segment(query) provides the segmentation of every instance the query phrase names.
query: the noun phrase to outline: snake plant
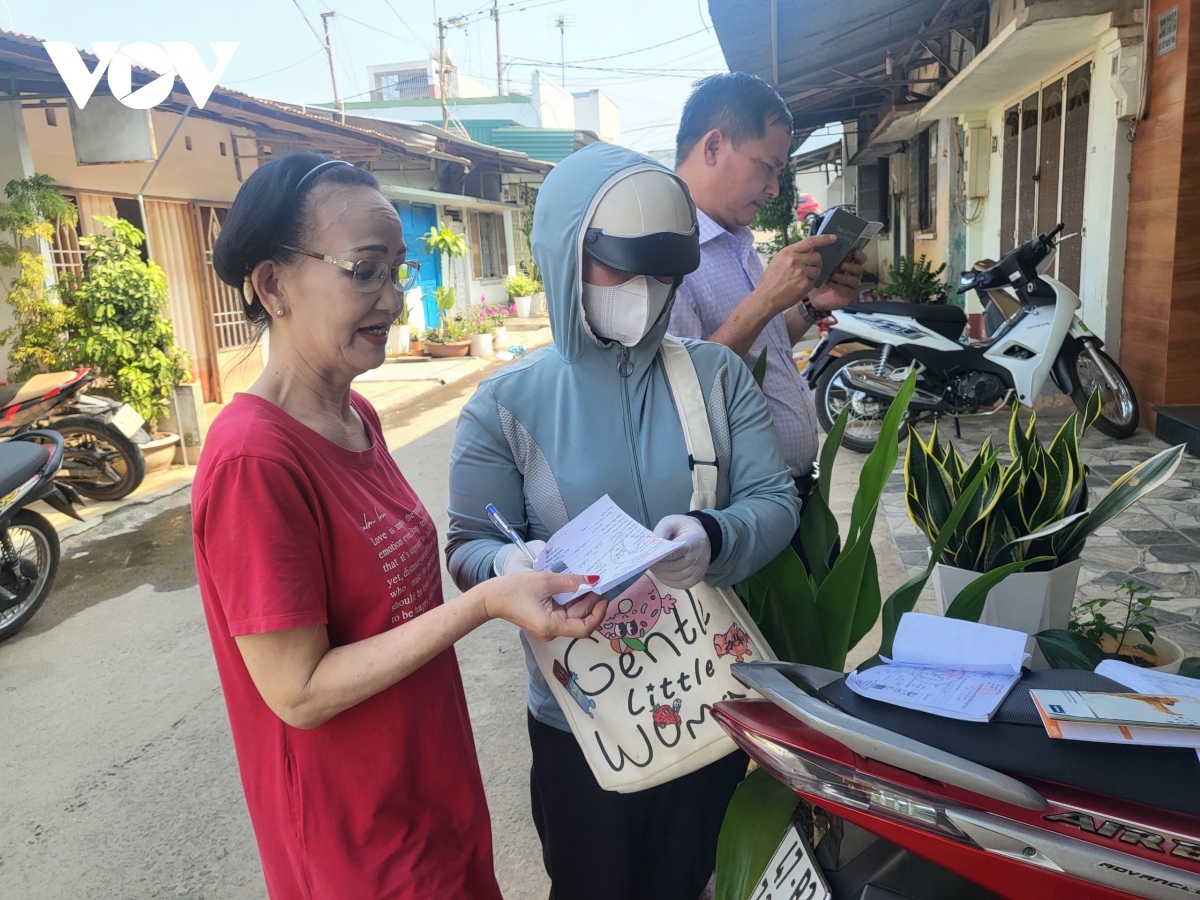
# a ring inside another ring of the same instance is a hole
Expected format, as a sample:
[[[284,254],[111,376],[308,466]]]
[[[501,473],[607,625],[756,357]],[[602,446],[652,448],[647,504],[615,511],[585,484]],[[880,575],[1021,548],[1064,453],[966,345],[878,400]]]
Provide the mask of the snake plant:
[[[1022,429],[1018,407],[1015,403],[1008,432],[1009,464],[1000,466],[997,450],[988,438],[968,463],[951,443],[941,444],[936,427],[926,443],[912,429],[905,462],[906,503],[910,518],[942,552],[933,558],[946,565],[983,573],[1020,561],[1029,561],[1028,571],[1048,571],[1079,558],[1087,538],[1097,529],[1171,477],[1182,458],[1185,446],[1170,447],[1136,466],[1116,480],[1102,499],[1089,510],[1088,468],[1079,455],[1079,436],[1099,416],[1100,396],[1094,392],[1082,420],[1074,412],[1045,447],[1035,431],[1035,414]],[[982,472],[982,483],[962,518],[951,524],[949,514],[966,489]]]

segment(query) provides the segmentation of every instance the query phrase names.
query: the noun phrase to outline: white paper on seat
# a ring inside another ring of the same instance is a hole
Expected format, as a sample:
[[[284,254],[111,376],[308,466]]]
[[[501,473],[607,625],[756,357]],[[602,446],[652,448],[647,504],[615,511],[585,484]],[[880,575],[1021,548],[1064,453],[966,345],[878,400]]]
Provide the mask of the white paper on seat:
[[[1025,650],[1029,636],[1023,632],[940,616],[909,612],[903,615],[894,638],[892,661],[907,665],[975,672],[993,672],[1019,675],[1023,666],[1032,658]]]
[[[923,712],[966,721],[987,722],[1021,676],[1021,668],[1031,659],[1025,648],[1028,636],[1022,632],[933,615],[906,613],[902,617],[893,642],[893,656],[886,665],[848,674],[845,682],[848,688],[864,697]]]

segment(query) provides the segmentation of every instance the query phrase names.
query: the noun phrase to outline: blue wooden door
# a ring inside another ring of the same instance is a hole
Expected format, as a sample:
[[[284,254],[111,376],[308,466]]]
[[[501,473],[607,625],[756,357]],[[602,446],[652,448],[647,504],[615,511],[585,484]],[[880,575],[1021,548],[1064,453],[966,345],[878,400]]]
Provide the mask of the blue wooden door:
[[[422,300],[427,328],[437,324],[438,315],[435,291],[441,284],[440,255],[427,250],[422,236],[437,224],[436,208],[429,204],[397,202],[395,206],[400,217],[405,240],[409,249],[409,257],[420,261],[420,273],[418,283],[422,289]]]

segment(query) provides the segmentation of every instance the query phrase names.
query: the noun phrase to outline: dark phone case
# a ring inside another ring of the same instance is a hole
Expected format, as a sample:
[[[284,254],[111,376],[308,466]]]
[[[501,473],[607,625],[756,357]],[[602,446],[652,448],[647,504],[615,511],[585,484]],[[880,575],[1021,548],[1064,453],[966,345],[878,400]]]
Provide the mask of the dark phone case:
[[[870,223],[842,209],[834,209],[825,216],[818,229],[817,234],[834,234],[838,239],[835,243],[818,249],[822,262],[821,274],[814,283],[815,288],[823,286],[838,267],[851,252],[855,244]]]

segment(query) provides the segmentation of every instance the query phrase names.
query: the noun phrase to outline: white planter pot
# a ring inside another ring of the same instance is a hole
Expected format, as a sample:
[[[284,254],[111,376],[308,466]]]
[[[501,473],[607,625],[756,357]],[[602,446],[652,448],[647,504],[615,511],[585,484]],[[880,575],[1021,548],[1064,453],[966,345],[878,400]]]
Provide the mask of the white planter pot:
[[[548,314],[546,307],[546,296],[544,291],[533,294],[533,303],[532,308],[539,314],[545,315]]]
[[[531,314],[532,300],[532,296],[526,296],[522,297],[513,297],[516,308],[516,314],[518,318],[529,318]]]
[[[472,334],[470,337],[470,355],[476,357],[489,357],[493,355],[493,339],[490,333],[483,334]]]
[[[1150,644],[1156,653],[1151,655],[1134,648],[1131,644],[1145,644],[1144,639],[1140,633],[1134,633],[1132,637],[1127,637],[1121,654],[1135,656],[1153,663],[1151,670],[1171,674],[1177,674],[1184,657],[1184,651],[1178,644],[1163,635],[1156,633],[1154,639]],[[1111,653],[1116,650],[1116,641],[1106,635],[1099,648],[1104,652]]]
[[[508,345],[508,338],[506,326],[501,326],[493,329],[492,333],[494,341],[494,347],[498,350],[506,349]]]
[[[389,331],[387,350],[387,357],[398,357],[410,355],[411,350],[411,325],[401,325],[393,324]]]
[[[1021,631],[1031,635],[1046,629],[1065,629],[1070,616],[1082,561],[1077,560],[1047,572],[1020,572],[1008,576],[989,592],[980,621],[985,624]],[[939,564],[935,566],[932,579],[939,609],[944,614],[960,591],[979,577],[979,573]]]

